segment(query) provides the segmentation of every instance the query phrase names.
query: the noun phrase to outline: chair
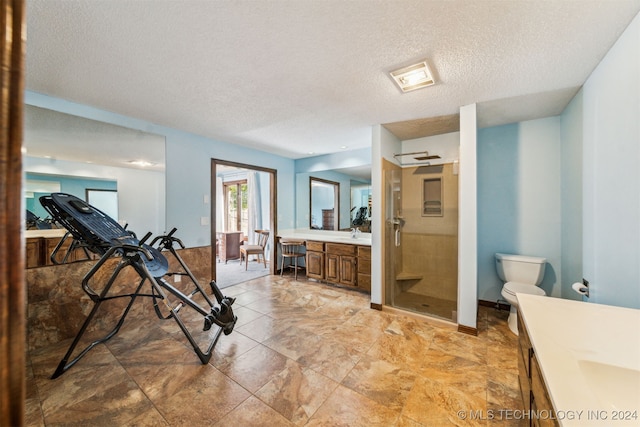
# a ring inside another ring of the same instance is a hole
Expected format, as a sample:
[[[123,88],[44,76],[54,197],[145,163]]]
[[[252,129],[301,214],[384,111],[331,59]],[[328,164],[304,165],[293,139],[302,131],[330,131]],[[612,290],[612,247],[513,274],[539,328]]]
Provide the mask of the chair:
[[[269,230],[254,230],[258,235],[258,244],[254,245],[244,245],[240,246],[240,262],[242,265],[242,260],[245,259],[245,270],[249,269],[248,268],[248,259],[250,255],[256,255],[258,259],[258,263],[260,260],[260,256],[262,256],[265,268],[267,267],[266,265],[265,248],[267,244],[270,233]]]
[[[283,239],[280,241],[281,251],[281,276],[283,275],[284,269],[285,259],[289,259],[289,263],[288,267],[293,268],[295,273],[294,274],[295,280],[297,280],[297,272],[300,267],[298,265],[298,259],[300,258],[305,259],[305,254],[303,250],[305,246],[304,241],[292,240],[287,240]],[[290,264],[293,260],[293,265]]]

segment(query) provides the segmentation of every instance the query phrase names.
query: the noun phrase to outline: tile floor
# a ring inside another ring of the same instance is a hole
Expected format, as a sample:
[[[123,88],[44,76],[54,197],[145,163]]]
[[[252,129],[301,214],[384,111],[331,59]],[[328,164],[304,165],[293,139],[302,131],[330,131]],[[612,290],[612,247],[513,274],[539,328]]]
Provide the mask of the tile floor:
[[[225,295],[238,297],[234,307],[239,322],[229,336],[221,335],[209,364],[202,365],[173,320],[160,321],[151,310],[138,310],[131,313],[120,332],[105,345],[98,345],[65,374],[54,380],[49,379],[70,341],[32,351],[28,358],[27,425],[124,426],[368,426],[527,425],[512,411],[521,410],[517,376],[517,339],[509,331],[505,322],[508,312],[480,307],[478,323],[479,337],[469,336],[448,328],[407,317],[370,309],[369,296],[354,291],[289,277],[267,276],[224,289]],[[136,301],[136,305],[151,305],[149,301]]]
[[[457,307],[455,301],[447,300],[443,299],[411,292],[402,292],[396,296],[394,300],[395,307],[405,309],[414,312],[438,317],[450,321],[456,321],[457,313],[456,315]]]

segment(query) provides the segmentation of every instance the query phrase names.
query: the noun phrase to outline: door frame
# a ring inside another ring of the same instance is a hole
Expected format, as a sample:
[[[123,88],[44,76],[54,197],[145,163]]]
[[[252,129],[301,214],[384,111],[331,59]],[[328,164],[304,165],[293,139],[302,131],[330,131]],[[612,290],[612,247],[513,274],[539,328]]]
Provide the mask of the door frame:
[[[265,172],[269,174],[270,178],[270,202],[270,212],[269,225],[271,232],[269,239],[272,244],[272,249],[269,255],[269,274],[274,275],[276,266],[276,253],[275,244],[277,232],[277,170],[264,167],[212,158],[211,161],[211,198],[210,196],[211,204],[210,220],[211,226],[211,279],[217,281],[217,268],[215,244],[217,233],[217,188],[216,181],[218,165],[225,166],[229,166],[261,172]]]

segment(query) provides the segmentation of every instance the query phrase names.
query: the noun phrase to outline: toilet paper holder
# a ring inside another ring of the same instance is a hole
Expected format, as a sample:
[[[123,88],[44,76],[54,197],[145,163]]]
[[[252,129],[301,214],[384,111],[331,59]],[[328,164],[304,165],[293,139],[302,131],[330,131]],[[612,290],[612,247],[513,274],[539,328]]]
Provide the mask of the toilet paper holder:
[[[582,283],[578,282],[577,282],[572,285],[572,289],[579,294],[585,296],[589,299],[589,282],[583,278]]]

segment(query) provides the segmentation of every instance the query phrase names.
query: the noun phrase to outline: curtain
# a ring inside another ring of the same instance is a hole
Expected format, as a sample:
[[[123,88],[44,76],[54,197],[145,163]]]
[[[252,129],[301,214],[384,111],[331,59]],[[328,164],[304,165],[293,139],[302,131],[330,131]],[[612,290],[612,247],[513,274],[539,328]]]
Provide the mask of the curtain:
[[[225,215],[224,194],[223,180],[221,177],[217,177],[216,180],[216,231],[219,232],[226,231]]]
[[[248,202],[248,222],[249,244],[257,244],[257,237],[254,230],[261,229],[263,228],[261,211],[262,213],[259,174],[254,171],[248,171],[247,176]]]

